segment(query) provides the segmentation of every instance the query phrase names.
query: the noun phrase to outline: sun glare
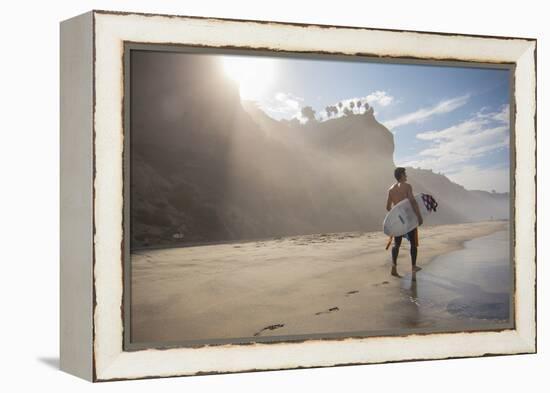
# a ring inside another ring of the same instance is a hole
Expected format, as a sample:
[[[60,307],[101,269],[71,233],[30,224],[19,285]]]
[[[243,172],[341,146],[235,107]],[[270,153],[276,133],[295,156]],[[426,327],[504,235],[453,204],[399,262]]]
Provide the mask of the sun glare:
[[[275,60],[269,58],[241,56],[223,56],[222,61],[224,70],[227,76],[239,84],[240,97],[244,100],[256,100],[267,94],[274,81],[276,70]]]

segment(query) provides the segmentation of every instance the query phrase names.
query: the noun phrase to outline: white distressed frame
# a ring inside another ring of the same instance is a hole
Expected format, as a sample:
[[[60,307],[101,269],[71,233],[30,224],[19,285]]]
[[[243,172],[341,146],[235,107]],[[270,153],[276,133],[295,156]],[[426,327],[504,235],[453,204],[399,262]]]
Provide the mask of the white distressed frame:
[[[93,379],[97,381],[226,372],[331,366],[335,365],[504,354],[531,353],[536,352],[536,312],[535,307],[536,285],[536,128],[536,41],[531,39],[513,39],[321,26],[308,26],[274,23],[102,12],[93,12],[94,68],[94,159],[95,165],[94,188],[94,282]],[[123,265],[121,247],[123,239],[123,54],[125,41],[162,44],[167,43],[220,47],[247,47],[300,52],[332,52],[340,54],[364,54],[386,57],[405,57],[467,61],[515,63],[515,133],[516,168],[515,179],[515,319],[515,329],[496,332],[453,333],[336,340],[312,340],[300,343],[207,346],[200,348],[147,349],[129,352],[123,351],[123,319],[121,311],[123,288]]]

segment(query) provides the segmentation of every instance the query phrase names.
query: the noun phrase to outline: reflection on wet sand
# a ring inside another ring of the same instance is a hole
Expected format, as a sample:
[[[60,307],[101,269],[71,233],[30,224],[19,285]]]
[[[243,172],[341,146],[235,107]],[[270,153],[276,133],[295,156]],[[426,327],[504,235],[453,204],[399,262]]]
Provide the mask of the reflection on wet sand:
[[[402,298],[401,303],[407,304],[402,310],[403,312],[398,321],[401,328],[419,328],[432,327],[432,322],[424,317],[423,308],[423,304],[419,303],[418,294],[418,288],[417,273],[412,271],[404,280],[404,285],[401,289]]]
[[[492,235],[466,242],[464,249],[437,257],[419,273],[409,273],[401,278],[401,304],[408,304],[398,321],[410,328],[458,329],[482,327],[488,324],[507,324],[510,320],[511,278],[507,244],[508,240],[508,231],[501,231]],[[397,269],[392,269],[392,275],[398,275]]]

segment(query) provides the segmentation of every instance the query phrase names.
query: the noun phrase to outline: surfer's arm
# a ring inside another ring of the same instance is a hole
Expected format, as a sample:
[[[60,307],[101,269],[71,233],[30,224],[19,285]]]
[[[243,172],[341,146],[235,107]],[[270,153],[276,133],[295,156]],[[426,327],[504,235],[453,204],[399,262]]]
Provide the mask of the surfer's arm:
[[[386,210],[389,211],[390,211],[392,206],[392,202],[389,192],[388,194],[386,206]]]
[[[414,197],[411,186],[409,186],[407,193],[407,197],[409,200],[417,217],[420,226],[423,224],[423,219],[417,202]]]

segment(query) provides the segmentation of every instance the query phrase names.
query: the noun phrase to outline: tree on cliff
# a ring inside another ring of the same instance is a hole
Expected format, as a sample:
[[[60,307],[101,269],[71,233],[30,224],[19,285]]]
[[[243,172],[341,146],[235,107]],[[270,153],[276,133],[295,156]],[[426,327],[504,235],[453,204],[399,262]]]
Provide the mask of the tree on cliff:
[[[301,109],[301,115],[309,121],[316,121],[315,114],[316,113],[311,106],[306,106]]]
[[[369,110],[370,107],[367,101],[365,101],[363,107],[364,105],[365,111],[364,113],[366,114]]]

